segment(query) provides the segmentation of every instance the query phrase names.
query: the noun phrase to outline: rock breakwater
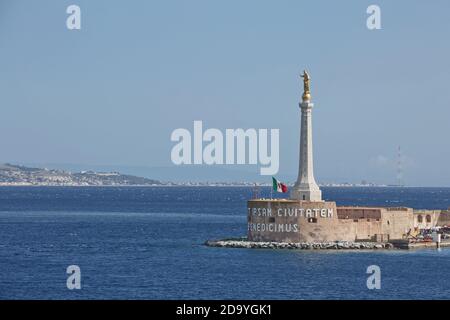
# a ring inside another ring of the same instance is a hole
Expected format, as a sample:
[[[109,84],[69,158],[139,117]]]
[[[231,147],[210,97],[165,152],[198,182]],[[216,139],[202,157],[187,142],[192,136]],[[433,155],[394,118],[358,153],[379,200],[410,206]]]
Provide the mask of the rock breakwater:
[[[345,241],[339,242],[306,242],[298,243],[276,242],[259,242],[249,241],[244,238],[237,239],[211,240],[205,241],[206,246],[214,247],[237,248],[273,249],[290,249],[313,250],[356,250],[391,249],[395,247],[390,243],[364,242],[349,242]]]

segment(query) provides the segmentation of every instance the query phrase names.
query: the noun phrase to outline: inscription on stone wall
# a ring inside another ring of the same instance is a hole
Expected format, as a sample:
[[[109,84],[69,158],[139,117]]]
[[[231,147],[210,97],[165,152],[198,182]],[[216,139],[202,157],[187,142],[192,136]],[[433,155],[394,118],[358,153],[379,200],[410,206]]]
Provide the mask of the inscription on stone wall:
[[[334,213],[333,209],[321,208],[278,208],[277,210],[273,210],[270,208],[265,208],[257,207],[259,208],[252,207],[248,207],[248,213],[254,216],[261,217],[272,217],[276,216],[281,217],[290,217],[321,218],[332,218]]]
[[[248,231],[255,232],[297,232],[299,231],[298,226],[298,224],[278,224],[272,223],[268,224],[264,223],[248,223]]]
[[[267,217],[274,218],[278,217],[283,218],[314,218],[318,219],[323,218],[333,218],[334,210],[331,208],[280,208],[275,209],[262,207],[248,207],[248,212],[250,220],[248,224],[248,231],[253,232],[278,232],[289,233],[293,232],[295,233],[299,231],[299,227],[297,223],[260,223],[252,222],[252,218]]]

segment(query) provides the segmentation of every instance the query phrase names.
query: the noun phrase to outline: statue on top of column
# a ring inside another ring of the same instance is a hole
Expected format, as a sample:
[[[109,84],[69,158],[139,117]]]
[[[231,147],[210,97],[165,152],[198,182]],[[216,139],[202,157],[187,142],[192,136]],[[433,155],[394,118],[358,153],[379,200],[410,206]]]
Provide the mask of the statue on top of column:
[[[304,92],[302,96],[303,101],[308,101],[311,99],[310,90],[310,77],[306,70],[304,70],[302,75],[300,76],[303,78],[304,84]]]

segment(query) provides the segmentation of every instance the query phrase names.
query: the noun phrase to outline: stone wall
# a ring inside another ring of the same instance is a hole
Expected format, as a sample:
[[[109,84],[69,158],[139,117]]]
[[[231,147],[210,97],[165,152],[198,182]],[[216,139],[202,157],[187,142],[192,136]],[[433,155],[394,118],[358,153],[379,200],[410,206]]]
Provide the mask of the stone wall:
[[[393,207],[339,207],[337,209],[339,219],[352,220],[355,224],[355,240],[386,241],[390,239],[402,239],[404,234],[406,234],[413,225],[413,209],[402,207],[397,208]]]
[[[381,217],[381,208],[365,207],[350,207],[346,206],[348,207],[337,207],[337,211],[339,219],[380,219]]]
[[[302,242],[351,241],[373,241],[384,242],[390,239],[402,239],[403,235],[414,226],[413,210],[409,208],[346,207],[336,207],[336,202],[316,201],[318,202],[279,199],[275,200],[263,199],[248,200],[248,241]]]
[[[388,235],[388,240],[397,240],[402,239],[405,234],[410,230],[414,229],[414,220],[413,209],[409,208],[383,208],[381,212],[382,216],[382,229],[381,233]]]
[[[315,202],[291,200],[272,200],[258,199],[248,201],[248,240],[253,241],[301,242],[326,241],[353,241],[355,232],[353,224],[348,222],[340,223],[337,214],[335,202],[329,202],[321,201]]]
[[[377,237],[376,235],[381,233],[381,208],[363,207],[337,207],[338,217],[342,224],[345,220],[349,223],[353,224],[354,240],[359,241],[376,241]]]

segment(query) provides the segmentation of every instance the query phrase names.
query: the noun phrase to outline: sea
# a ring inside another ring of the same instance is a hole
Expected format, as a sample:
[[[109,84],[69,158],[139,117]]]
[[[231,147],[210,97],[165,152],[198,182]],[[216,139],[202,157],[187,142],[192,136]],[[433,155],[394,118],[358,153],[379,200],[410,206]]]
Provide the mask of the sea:
[[[251,198],[254,191],[252,187],[0,187],[0,299],[315,299],[450,299],[450,249],[347,251],[314,251],[258,249],[216,248],[204,246],[205,240],[246,236],[246,201]],[[336,201],[338,205],[405,206],[416,208],[445,209],[450,206],[450,188],[352,187],[323,187],[323,199]],[[67,267],[79,266],[81,289],[69,289]],[[367,282],[372,273],[367,273],[369,267],[374,265],[380,268],[380,289],[368,289]],[[270,189],[266,187],[260,190],[260,197],[270,197]]]

